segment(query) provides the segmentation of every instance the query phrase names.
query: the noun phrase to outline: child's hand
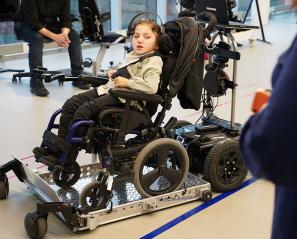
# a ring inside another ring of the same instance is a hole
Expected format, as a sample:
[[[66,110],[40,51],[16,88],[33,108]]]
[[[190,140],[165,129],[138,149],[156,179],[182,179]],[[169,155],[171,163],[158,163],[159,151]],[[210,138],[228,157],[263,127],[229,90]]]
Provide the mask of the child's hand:
[[[112,69],[107,72],[109,73],[107,73],[109,78],[113,77],[111,76],[117,71],[114,69]]]
[[[127,87],[128,79],[120,76],[117,77],[113,80],[115,87]]]

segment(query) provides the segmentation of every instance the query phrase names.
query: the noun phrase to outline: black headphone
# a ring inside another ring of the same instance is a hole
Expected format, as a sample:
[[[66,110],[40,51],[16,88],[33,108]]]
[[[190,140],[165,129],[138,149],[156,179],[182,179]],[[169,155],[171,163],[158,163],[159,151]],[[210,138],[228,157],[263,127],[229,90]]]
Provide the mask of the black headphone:
[[[137,14],[133,17],[128,26],[127,32],[127,36],[129,36],[133,35],[134,30],[135,26],[135,22],[136,18],[137,18],[142,15],[153,15],[157,17],[160,21],[161,26],[153,20],[151,19],[147,19],[153,22],[157,25],[159,26],[160,31],[160,35],[165,32],[165,31],[162,20],[158,14],[151,12],[141,12]]]

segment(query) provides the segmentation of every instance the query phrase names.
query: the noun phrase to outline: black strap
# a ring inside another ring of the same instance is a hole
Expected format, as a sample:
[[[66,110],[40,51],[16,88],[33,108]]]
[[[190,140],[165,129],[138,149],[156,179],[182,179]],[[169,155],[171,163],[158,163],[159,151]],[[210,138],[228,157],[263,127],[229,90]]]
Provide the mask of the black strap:
[[[152,52],[154,53],[147,54],[143,56],[139,57],[140,58],[136,61],[129,64],[124,67],[117,69],[117,72],[114,74],[113,74],[112,78],[116,78],[116,77],[120,76],[124,77],[128,79],[131,78],[130,74],[127,69],[128,66],[133,65],[139,62],[141,62],[146,59],[150,57],[156,56],[160,56],[162,55],[158,52]]]

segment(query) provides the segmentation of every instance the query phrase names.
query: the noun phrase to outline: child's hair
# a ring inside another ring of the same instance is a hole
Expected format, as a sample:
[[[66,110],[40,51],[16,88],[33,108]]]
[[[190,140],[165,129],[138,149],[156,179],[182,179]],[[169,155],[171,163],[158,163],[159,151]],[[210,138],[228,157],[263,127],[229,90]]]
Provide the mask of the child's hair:
[[[154,21],[150,19],[143,19],[136,21],[133,25],[131,33],[132,37],[135,31],[135,28],[140,25],[146,25],[150,26],[152,30],[155,34],[157,36],[157,40],[158,39],[161,33],[161,27]]]

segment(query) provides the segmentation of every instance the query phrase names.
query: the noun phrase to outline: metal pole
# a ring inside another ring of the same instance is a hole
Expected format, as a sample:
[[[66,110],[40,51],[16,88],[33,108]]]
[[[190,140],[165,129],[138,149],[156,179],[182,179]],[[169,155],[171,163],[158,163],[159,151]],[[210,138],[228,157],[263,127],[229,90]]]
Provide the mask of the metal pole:
[[[231,108],[231,129],[234,129],[235,127],[235,109],[236,93],[237,75],[237,60],[233,60],[233,78],[234,88],[232,90]],[[235,40],[231,33],[226,33],[227,38],[231,41],[232,45],[233,51],[236,52],[236,47]]]

